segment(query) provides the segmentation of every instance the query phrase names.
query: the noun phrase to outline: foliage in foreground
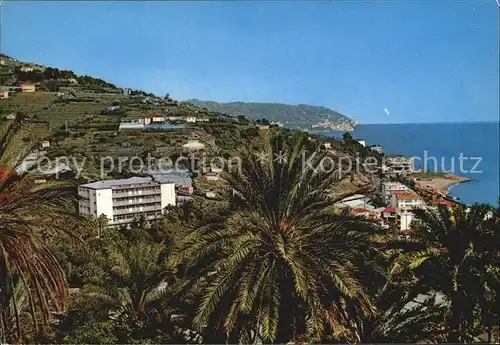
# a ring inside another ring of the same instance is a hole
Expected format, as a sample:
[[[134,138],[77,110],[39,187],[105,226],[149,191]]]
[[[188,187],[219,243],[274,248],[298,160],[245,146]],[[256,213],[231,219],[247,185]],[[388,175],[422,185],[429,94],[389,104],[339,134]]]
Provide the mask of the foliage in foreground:
[[[67,293],[66,274],[49,248],[47,239],[53,236],[61,236],[75,239],[77,233],[84,220],[75,215],[75,192],[71,185],[63,182],[55,181],[39,184],[36,176],[22,169],[22,161],[36,143],[25,140],[18,124],[13,124],[0,139],[0,311],[0,342],[21,341],[24,328],[33,327],[37,333],[40,324],[47,324],[50,310],[62,310]],[[31,318],[31,326],[25,325]]]
[[[57,182],[38,184],[33,174],[16,172],[16,167],[28,146],[19,133],[10,131],[2,140],[0,160],[0,318],[1,342],[113,343],[286,342],[455,342],[492,341],[498,337],[500,295],[499,210],[484,205],[423,211],[413,234],[402,236],[382,231],[367,219],[330,207],[344,192],[336,176],[302,170],[301,151],[310,148],[302,138],[274,138],[270,141],[263,140],[262,153],[244,149],[242,171],[225,177],[233,196],[230,204],[211,208],[197,200],[177,208],[168,208],[163,219],[150,226],[140,219],[129,228],[110,229],[103,220],[85,224],[89,231],[83,232],[78,227],[82,220],[75,216],[73,192],[70,186]],[[84,234],[84,242],[67,241],[76,233]],[[318,151],[311,165],[316,166],[322,154]],[[74,291],[68,298],[67,278]]]

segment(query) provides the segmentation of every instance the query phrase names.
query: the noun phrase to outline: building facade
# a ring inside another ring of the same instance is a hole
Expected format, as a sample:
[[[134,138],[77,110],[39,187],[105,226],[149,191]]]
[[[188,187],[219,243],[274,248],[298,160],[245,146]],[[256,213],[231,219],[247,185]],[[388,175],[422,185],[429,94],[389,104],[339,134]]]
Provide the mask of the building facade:
[[[80,198],[79,205],[79,210],[80,214],[86,214],[94,216],[97,218],[103,214],[107,217],[110,225],[121,225],[130,223],[142,216],[149,221],[161,218],[163,209],[169,205],[176,206],[176,200],[175,185],[172,183],[161,183],[149,177],[133,177],[128,179],[99,181],[82,185],[78,187],[78,194]]]
[[[382,185],[382,189],[381,187],[383,201],[387,204],[391,203],[392,194],[396,192],[410,191],[410,189],[405,185],[399,182],[383,182]]]
[[[22,92],[35,92],[36,90],[36,85],[34,84],[22,84],[21,86]]]
[[[397,229],[399,232],[412,231],[411,227],[412,221],[416,219],[415,215],[412,211],[403,210],[397,213]]]
[[[412,191],[407,192],[393,192],[391,202],[391,207],[395,208],[399,210],[411,210],[423,208],[426,206],[422,198],[417,194]]]

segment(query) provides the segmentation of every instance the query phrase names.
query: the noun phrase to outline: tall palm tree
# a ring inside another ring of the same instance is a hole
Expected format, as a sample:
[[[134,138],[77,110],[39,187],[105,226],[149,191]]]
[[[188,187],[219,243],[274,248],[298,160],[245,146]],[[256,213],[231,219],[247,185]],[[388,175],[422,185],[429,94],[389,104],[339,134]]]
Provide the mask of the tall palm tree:
[[[337,211],[331,207],[341,195],[336,183],[341,178],[336,174],[330,174],[314,169],[323,156],[322,152],[309,152],[307,163],[303,167],[301,155],[308,139],[303,135],[297,138],[264,137],[262,152],[252,152],[248,147],[241,151],[242,164],[238,171],[232,171],[225,179],[234,196],[229,210],[196,227],[184,238],[180,261],[187,266],[186,288],[197,287],[202,291],[198,311],[193,323],[200,329],[206,329],[204,342],[223,341],[208,337],[211,329],[234,334],[236,342],[246,335],[245,341],[257,341],[257,337],[266,342],[285,342],[305,334],[316,340],[321,339],[327,329],[340,336],[355,341],[361,318],[373,314],[374,309],[361,283],[360,273],[366,262],[364,254],[374,242],[376,227],[365,218],[356,216],[346,210]]]
[[[410,255],[409,268],[413,270],[419,279],[418,287],[422,292],[437,291],[444,294],[447,308],[446,312],[447,342],[460,342],[471,341],[482,330],[478,327],[481,315],[491,316],[494,309],[486,298],[490,292],[498,298],[498,286],[494,286],[495,277],[493,267],[498,267],[500,258],[500,234],[498,230],[498,222],[497,213],[489,205],[474,205],[470,207],[460,206],[453,209],[441,207],[420,212],[419,216],[421,220],[415,227],[413,238],[425,248]]]
[[[64,272],[49,248],[45,239],[60,235],[75,237],[80,220],[75,213],[75,189],[67,183],[56,181],[37,183],[36,174],[23,170],[19,170],[23,160],[37,142],[25,140],[24,134],[17,123],[6,130],[0,140],[0,280],[8,287],[2,287],[2,310],[10,307],[14,310],[16,330],[7,329],[11,324],[0,318],[0,341],[5,342],[8,334],[15,333],[15,338],[9,341],[20,340],[22,335],[19,319],[14,284],[19,283],[25,288],[33,316],[36,308],[40,310],[45,322],[50,308],[61,309],[67,292],[66,279]],[[34,318],[34,325],[37,330],[39,325]]]
[[[89,278],[85,286],[85,293],[82,297],[87,300],[97,301],[100,308],[107,311],[109,317],[117,328],[127,330],[142,334],[154,324],[158,324],[166,313],[161,302],[167,297],[165,293],[167,279],[171,274],[165,263],[165,248],[163,244],[140,241],[120,242],[111,244],[110,253],[107,264],[104,268],[105,274]]]

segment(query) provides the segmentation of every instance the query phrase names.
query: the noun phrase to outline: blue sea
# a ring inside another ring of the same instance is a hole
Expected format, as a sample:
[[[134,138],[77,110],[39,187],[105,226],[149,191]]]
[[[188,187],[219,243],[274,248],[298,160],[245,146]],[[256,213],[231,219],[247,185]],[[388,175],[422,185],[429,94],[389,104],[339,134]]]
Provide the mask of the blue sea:
[[[415,164],[421,169],[424,165],[427,160],[427,170],[449,172],[453,170],[456,175],[469,177],[475,180],[471,182],[457,184],[450,189],[450,195],[459,197],[462,202],[469,204],[477,202],[498,205],[499,195],[499,122],[479,122],[477,123],[444,123],[422,124],[382,124],[360,125],[350,134],[356,139],[365,140],[367,145],[379,144],[386,154],[398,154],[417,157],[421,157],[421,164]],[[343,133],[335,132],[321,132],[322,135],[340,137]],[[430,158],[434,156],[437,160],[437,164]],[[462,153],[462,166],[460,166],[460,157]],[[479,164],[473,169],[479,159]]]

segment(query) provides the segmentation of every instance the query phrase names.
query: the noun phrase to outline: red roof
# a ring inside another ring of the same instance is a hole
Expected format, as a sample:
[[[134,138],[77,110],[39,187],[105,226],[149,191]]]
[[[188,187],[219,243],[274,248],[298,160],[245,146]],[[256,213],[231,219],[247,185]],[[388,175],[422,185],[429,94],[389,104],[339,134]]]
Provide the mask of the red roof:
[[[370,211],[364,208],[354,208],[352,211],[356,213],[365,213]]]
[[[400,233],[404,234],[408,234],[413,233],[413,229],[409,228],[408,229],[402,230],[400,230]]]
[[[384,209],[383,212],[387,212],[394,213],[396,212],[396,209],[392,207],[388,207]]]
[[[437,205],[443,205],[449,207],[453,207],[457,205],[457,203],[443,199],[439,200],[434,200],[433,203]]]
[[[421,197],[415,193],[411,192],[396,192],[394,193],[397,199],[408,199],[410,200],[421,199]]]

